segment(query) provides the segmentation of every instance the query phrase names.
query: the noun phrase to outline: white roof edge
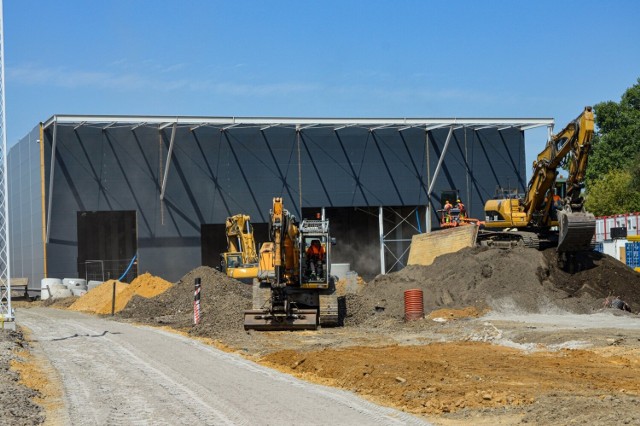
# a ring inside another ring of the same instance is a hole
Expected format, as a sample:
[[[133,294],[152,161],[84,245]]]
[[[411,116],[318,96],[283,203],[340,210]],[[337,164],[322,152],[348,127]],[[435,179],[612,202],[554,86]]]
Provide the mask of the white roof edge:
[[[439,125],[443,126],[461,125],[465,126],[516,127],[524,129],[554,125],[554,118],[303,118],[281,117],[213,117],[191,116],[148,116],[126,115],[54,115],[42,124],[44,129],[55,123],[62,124],[72,124],[78,126],[103,123],[156,125],[170,123],[189,125],[205,125],[224,126],[228,125],[245,126],[269,125],[283,127],[316,125],[323,126],[385,126],[409,126],[414,127]]]

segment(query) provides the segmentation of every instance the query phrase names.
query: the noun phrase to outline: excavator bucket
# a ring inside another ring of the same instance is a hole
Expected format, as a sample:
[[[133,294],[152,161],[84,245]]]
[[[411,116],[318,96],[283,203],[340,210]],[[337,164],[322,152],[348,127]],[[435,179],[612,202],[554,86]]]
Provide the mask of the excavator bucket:
[[[592,239],[595,233],[596,221],[593,214],[585,212],[576,212],[558,211],[559,234],[557,252],[564,252],[587,251],[591,250]]]
[[[285,330],[313,330],[317,329],[318,319],[318,314],[316,309],[298,309],[293,315],[287,316],[279,316],[273,315],[266,310],[260,309],[252,309],[244,312],[244,330],[272,331]]]

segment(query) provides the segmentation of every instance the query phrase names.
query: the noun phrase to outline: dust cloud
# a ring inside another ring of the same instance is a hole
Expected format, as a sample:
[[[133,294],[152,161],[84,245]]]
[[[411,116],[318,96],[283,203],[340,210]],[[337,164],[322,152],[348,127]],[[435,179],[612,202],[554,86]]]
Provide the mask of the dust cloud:
[[[380,273],[380,259],[379,246],[372,244],[360,244],[356,243],[348,244],[341,244],[338,242],[332,249],[332,263],[350,263],[351,270],[355,271],[366,280],[368,280],[376,276]]]

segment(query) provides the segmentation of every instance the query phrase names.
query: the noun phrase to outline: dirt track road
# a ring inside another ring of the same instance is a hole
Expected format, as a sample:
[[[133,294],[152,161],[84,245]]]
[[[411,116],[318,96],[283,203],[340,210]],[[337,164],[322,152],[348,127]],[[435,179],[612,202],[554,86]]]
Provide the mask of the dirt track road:
[[[235,424],[265,425],[272,424],[425,424],[422,420],[398,411],[375,405],[350,393],[305,382],[181,336],[158,329],[115,322],[69,311],[37,308],[17,311],[18,322],[32,331],[32,339],[37,341],[61,377],[65,394],[66,412],[63,423],[124,425],[135,424],[206,424],[210,425]]]

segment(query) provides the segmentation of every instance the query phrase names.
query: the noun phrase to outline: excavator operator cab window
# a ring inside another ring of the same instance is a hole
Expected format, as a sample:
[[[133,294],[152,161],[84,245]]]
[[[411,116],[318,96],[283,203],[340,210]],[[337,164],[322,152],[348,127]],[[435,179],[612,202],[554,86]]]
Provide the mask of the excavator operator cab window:
[[[241,257],[238,255],[232,255],[227,257],[227,269],[230,269],[235,268],[241,265]]]
[[[305,251],[305,276],[311,280],[323,280],[326,267],[326,242],[324,238],[310,237],[305,239],[304,243]]]

